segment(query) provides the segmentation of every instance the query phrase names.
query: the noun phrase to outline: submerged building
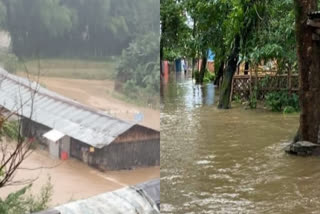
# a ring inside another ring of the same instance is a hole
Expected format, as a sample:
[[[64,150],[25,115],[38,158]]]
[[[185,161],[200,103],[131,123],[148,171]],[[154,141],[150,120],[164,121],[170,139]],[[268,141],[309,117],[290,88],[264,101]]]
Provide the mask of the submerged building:
[[[13,75],[0,68],[0,106],[6,110],[14,113],[22,119],[22,131],[23,135],[47,145],[51,156],[64,159],[71,157],[78,159],[90,165],[103,170],[129,169],[137,167],[160,165],[160,132],[140,125],[133,122],[121,120],[108,115],[103,112],[84,105],[46,89],[37,83],[24,78]]]
[[[130,214],[160,214],[160,179],[155,179],[135,186],[127,187],[111,192],[106,193],[95,196],[87,199],[76,201],[59,206],[47,211],[44,211],[36,214],[87,214],[91,213],[98,214],[117,214],[121,213]]]

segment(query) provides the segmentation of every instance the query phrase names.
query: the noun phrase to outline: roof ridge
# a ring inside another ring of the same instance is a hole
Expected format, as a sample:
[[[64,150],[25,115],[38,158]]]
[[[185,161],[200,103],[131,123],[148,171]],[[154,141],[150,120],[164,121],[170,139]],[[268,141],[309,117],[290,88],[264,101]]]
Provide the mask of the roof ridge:
[[[5,70],[1,69],[8,75],[6,76],[2,73],[4,72],[0,72],[0,76],[4,76],[3,77],[8,79],[13,82],[26,88],[31,91],[35,92],[37,94],[42,96],[47,97],[56,101],[64,103],[75,107],[104,117],[108,117],[117,120],[121,122],[126,123],[131,125],[136,123],[129,121],[124,120],[110,115],[94,108],[83,104],[66,97],[55,92],[54,93],[61,97],[56,97],[52,95],[50,95],[44,92],[36,91],[39,89],[46,90],[52,92],[54,91],[52,91],[47,89],[41,86],[40,83],[28,79],[23,77],[11,74]],[[38,88],[37,89],[33,89],[33,88],[27,85],[22,82],[20,82],[12,77],[9,76],[13,76],[19,79],[22,79],[31,83],[32,84],[36,84]]]

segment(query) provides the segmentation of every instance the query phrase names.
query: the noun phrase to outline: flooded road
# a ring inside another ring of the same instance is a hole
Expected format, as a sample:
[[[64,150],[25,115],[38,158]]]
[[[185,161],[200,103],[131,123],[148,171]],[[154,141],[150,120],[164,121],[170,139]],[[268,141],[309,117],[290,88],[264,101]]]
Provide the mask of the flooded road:
[[[287,155],[283,150],[289,139],[292,139],[298,127],[299,120],[298,115],[286,115],[260,110],[245,110],[243,106],[235,107],[229,110],[218,110],[214,102],[218,99],[215,94],[213,85],[198,86],[193,84],[191,79],[180,74],[173,74],[168,82],[163,85],[161,96],[161,213],[187,214],[216,213],[298,213],[319,213],[320,205],[319,187],[320,183],[320,158],[304,158]]]

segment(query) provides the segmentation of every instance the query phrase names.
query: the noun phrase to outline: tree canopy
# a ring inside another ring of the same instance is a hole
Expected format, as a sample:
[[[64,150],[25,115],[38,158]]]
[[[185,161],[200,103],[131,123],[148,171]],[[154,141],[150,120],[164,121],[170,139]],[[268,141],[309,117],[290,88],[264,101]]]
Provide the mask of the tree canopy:
[[[63,55],[78,56],[87,56],[100,57],[120,54],[123,49],[138,36],[146,33],[150,31],[159,32],[159,15],[157,15],[156,9],[160,5],[154,0],[94,0],[90,1],[80,0],[1,0],[0,7],[0,24],[8,30],[12,39],[12,49],[17,56],[32,56],[36,55],[45,56],[59,56]]]
[[[202,57],[206,55],[208,49],[214,50],[216,57],[215,61],[216,71],[222,64],[224,68],[224,76],[227,75],[226,71],[230,68],[230,78],[224,78],[225,84],[223,84],[221,89],[224,99],[219,101],[224,103],[220,105],[224,108],[229,107],[229,102],[230,82],[238,64],[244,62],[256,65],[264,61],[276,61],[277,63],[279,72],[296,71],[296,55],[295,22],[293,1],[289,0],[224,0],[218,1],[196,0],[191,0],[171,1],[167,0],[167,4],[162,6],[161,14],[162,20],[167,25],[163,30],[162,34],[164,58],[173,59],[169,56],[181,56],[181,53],[190,57]],[[193,26],[186,27],[186,16],[190,16],[193,21]]]

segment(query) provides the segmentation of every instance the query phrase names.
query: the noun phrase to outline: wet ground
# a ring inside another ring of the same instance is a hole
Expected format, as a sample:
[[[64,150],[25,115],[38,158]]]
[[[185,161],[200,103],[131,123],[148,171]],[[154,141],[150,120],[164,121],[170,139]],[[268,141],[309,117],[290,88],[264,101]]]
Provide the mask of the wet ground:
[[[169,80],[163,85],[161,95],[161,213],[187,214],[216,213],[305,213],[319,213],[320,205],[320,196],[318,187],[320,183],[320,158],[306,158],[291,156],[285,153],[283,149],[293,137],[298,127],[299,120],[298,115],[285,115],[260,109],[256,110],[245,110],[243,106],[236,106],[229,110],[217,110],[215,102],[217,98],[214,86],[210,84],[203,86],[195,85],[190,78],[179,73],[171,75]]]
[[[137,170],[113,171],[101,172],[84,164],[78,160],[72,159],[65,161],[51,159],[46,151],[40,150],[36,150],[23,162],[14,179],[14,181],[24,181],[28,179],[34,180],[32,191],[35,195],[39,194],[40,189],[47,183],[49,176],[54,189],[52,199],[50,203],[51,207],[69,202],[74,200],[86,198],[99,194],[118,189],[130,185],[141,183],[155,178],[159,178],[160,174],[159,167],[145,168],[135,169]],[[4,197],[9,193],[21,189],[23,185],[2,188],[0,192],[0,197]]]

